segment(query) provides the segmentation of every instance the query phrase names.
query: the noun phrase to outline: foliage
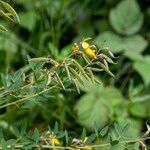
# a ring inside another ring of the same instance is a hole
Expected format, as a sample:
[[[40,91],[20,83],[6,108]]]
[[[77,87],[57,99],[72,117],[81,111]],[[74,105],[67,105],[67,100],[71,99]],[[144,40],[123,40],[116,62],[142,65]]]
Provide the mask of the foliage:
[[[87,136],[87,132],[84,128],[82,132],[82,134],[78,137],[80,138],[75,138],[68,134],[69,133],[65,130],[66,131],[60,131],[59,128],[58,123],[56,122],[52,130],[50,126],[49,126],[48,130],[43,132],[40,134],[38,129],[36,127],[32,135],[30,135],[26,133],[26,123],[24,122],[25,123],[21,125],[19,129],[18,129],[14,126],[12,129],[15,135],[16,134],[17,135],[17,139],[11,139],[7,141],[6,141],[1,136],[1,145],[0,149],[6,150],[7,148],[12,149],[26,149],[24,150],[33,149],[65,149],[69,150],[69,149],[73,150],[82,149],[87,150],[91,150],[94,148],[108,148],[115,149],[118,147],[122,147],[122,146],[126,147],[127,150],[132,146],[133,147],[137,142],[137,147],[145,147],[143,141],[150,138],[137,139],[130,137],[126,136],[126,133],[129,127],[129,123],[123,126],[119,126],[119,125],[115,123],[114,125],[110,127],[106,126],[100,131],[97,130],[96,125],[95,128],[95,133],[94,133],[89,136]],[[97,139],[101,139],[105,137],[107,137],[107,143],[105,144],[101,144],[97,145],[93,143]],[[114,129],[114,133],[109,133],[108,130],[111,130]]]
[[[150,12],[146,1],[128,0],[119,1],[103,0],[99,1],[95,0],[85,0],[82,2],[78,0],[35,0],[14,0],[9,4],[0,0],[1,16],[0,28],[9,31],[0,33],[0,62],[1,66],[0,93],[0,149],[37,149],[74,149],[137,149],[149,149],[148,138],[148,134],[141,136],[143,132],[149,129],[149,122],[146,129],[145,123],[149,121],[150,115],[149,105],[150,96],[149,92],[150,84],[149,75],[150,77],[149,66],[150,62],[149,51],[149,13]],[[90,35],[93,40],[90,38],[83,38]],[[53,129],[49,127],[55,124]]]

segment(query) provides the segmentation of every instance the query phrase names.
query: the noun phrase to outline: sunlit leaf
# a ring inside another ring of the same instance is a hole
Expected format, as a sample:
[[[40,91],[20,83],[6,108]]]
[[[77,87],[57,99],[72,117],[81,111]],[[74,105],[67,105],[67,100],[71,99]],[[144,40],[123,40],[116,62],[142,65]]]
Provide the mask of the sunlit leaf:
[[[111,107],[111,103],[116,103],[116,106],[121,100],[122,102],[122,97],[118,90],[115,89],[111,87],[105,88],[101,88],[101,86],[94,86],[96,85],[89,87],[89,90],[87,94],[83,95],[77,103],[76,102],[75,108],[77,115],[77,121],[83,126],[91,130],[95,130],[93,128],[93,124],[94,120],[96,121],[98,128],[99,129],[103,127],[107,121],[109,117],[109,112],[110,112],[109,108]]]
[[[107,126],[102,129],[101,130],[99,134],[103,137],[104,136],[105,136],[108,130],[108,126]]]
[[[110,17],[109,15],[110,22],[113,28],[119,33],[129,35],[136,33],[141,27],[143,23],[143,16],[140,11],[140,9],[136,0],[123,0],[114,8],[110,11]]]

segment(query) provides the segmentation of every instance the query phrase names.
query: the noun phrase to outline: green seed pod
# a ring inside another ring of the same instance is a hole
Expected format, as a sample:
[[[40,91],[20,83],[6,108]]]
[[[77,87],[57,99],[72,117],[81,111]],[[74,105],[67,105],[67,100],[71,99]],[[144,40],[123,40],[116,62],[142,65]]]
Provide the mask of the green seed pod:
[[[78,93],[80,94],[80,90],[77,83],[77,79],[72,79],[73,82],[76,88]]]
[[[106,59],[103,59],[104,64],[106,67],[108,71],[109,69],[109,67],[107,62]]]
[[[48,86],[51,82],[51,73],[48,73],[47,80],[46,86],[47,85]]]
[[[94,78],[95,79],[93,80],[99,84],[101,84],[98,79]]]
[[[111,73],[103,63],[99,62],[99,65],[110,75],[114,77],[113,73]]]
[[[92,83],[94,83],[94,77],[93,72],[89,69],[91,68],[87,68],[87,69],[89,73],[90,78],[91,76]]]
[[[28,61],[33,62],[39,62],[37,61],[44,62],[49,61],[49,59],[47,58],[43,58],[45,57],[41,58],[43,57],[39,58],[33,58],[28,60]]]
[[[57,73],[55,72],[56,77],[58,81],[64,90],[66,90],[64,86],[62,81]]]
[[[81,53],[83,58],[86,62],[87,64],[91,64],[91,63],[88,57],[83,53]]]
[[[84,84],[83,80],[81,78],[73,68],[69,67],[70,72],[74,75],[81,84]]]
[[[104,70],[104,69],[95,68],[89,67],[91,71],[100,72]]]
[[[71,81],[71,78],[69,70],[67,64],[66,63],[64,64],[67,74],[67,75],[70,81]]]
[[[84,70],[79,63],[74,60],[72,61],[74,64],[79,70],[85,78],[89,80],[89,78],[85,72]]]

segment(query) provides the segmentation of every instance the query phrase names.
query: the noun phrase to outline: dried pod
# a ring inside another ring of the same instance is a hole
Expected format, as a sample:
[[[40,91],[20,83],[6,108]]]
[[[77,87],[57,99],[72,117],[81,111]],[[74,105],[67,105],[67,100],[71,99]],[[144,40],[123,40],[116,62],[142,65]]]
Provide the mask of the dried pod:
[[[102,54],[98,54],[100,55],[96,56],[102,60],[106,58],[106,55]]]
[[[146,145],[141,141],[140,140],[139,150],[147,150]]]
[[[119,57],[115,57],[113,53],[110,51],[108,52],[110,57],[116,59],[114,58],[118,58]]]

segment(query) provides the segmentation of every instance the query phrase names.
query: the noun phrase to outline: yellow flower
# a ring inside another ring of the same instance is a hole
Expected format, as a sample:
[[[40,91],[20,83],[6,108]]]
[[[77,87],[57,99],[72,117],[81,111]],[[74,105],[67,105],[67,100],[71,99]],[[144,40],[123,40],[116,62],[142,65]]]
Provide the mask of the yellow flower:
[[[96,51],[90,48],[90,45],[86,42],[81,42],[81,44],[84,50],[86,55],[91,59],[97,58],[96,57],[95,53]]]
[[[55,145],[59,145],[60,143],[60,141],[55,137],[52,138],[52,143]]]
[[[85,49],[86,49],[90,47],[90,45],[86,42],[81,42],[81,44],[84,50]]]
[[[78,47],[77,43],[74,43],[72,47],[73,52],[75,52],[79,50],[79,45]]]
[[[91,59],[92,59],[96,58],[95,51],[89,48],[88,48],[84,50],[86,51],[85,52],[87,56]]]

